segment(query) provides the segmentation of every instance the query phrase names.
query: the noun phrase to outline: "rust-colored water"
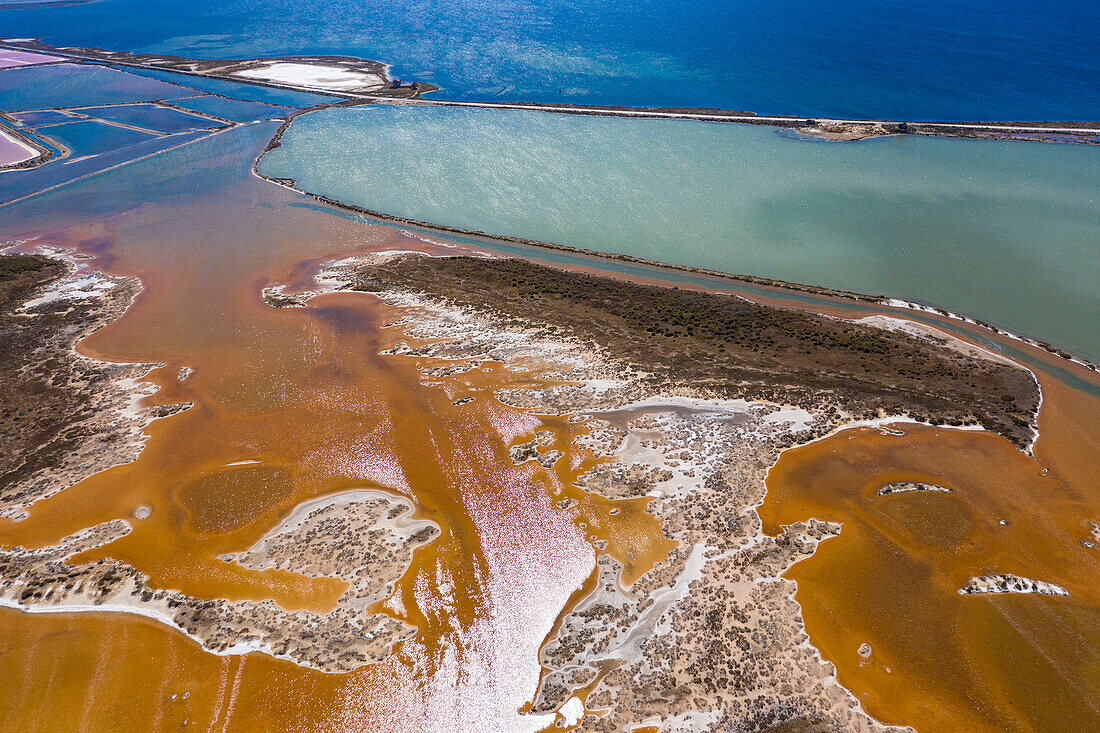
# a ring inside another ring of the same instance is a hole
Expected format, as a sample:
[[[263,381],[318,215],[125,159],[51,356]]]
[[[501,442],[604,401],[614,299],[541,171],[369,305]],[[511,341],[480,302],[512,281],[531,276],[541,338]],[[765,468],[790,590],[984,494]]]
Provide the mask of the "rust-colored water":
[[[89,267],[143,278],[144,291],[126,315],[84,341],[80,349],[98,358],[165,363],[149,376],[162,389],[147,403],[193,402],[195,407],[151,425],[139,459],[101,473],[34,505],[23,522],[0,522],[0,544],[34,547],[52,544],[74,531],[116,518],[130,519],[135,530],[124,538],[76,557],[74,562],[109,556],[146,572],[151,584],[204,598],[273,599],[285,609],[330,610],[346,587],[343,581],[276,570],[253,571],[216,556],[246,549],[302,500],[352,487],[379,487],[412,497],[420,515],[441,525],[441,537],[417,553],[388,611],[418,629],[387,662],[346,674],[320,674],[257,655],[219,658],[150,621],[118,614],[25,616],[4,612],[4,729],[99,730],[174,728],[185,718],[200,729],[403,730],[539,730],[554,721],[519,715],[539,679],[538,650],[565,603],[594,569],[593,539],[604,539],[627,566],[627,581],[643,573],[673,546],[637,504],[588,499],[568,512],[555,506],[563,497],[586,498],[571,482],[594,461],[570,444],[584,426],[505,407],[491,395],[499,387],[547,380],[492,364],[447,380],[443,388],[421,386],[418,369],[432,360],[378,355],[406,335],[384,325],[396,319],[394,310],[369,294],[335,293],[317,297],[305,308],[275,309],[261,301],[261,288],[272,282],[306,283],[315,264],[341,254],[400,247],[439,250],[387,228],[367,226],[291,204],[299,197],[244,175],[231,188],[189,201],[153,202],[93,223],[74,221],[36,232],[36,242],[67,246],[93,256]],[[566,456],[550,471],[533,462],[514,467],[507,448],[547,429]],[[226,154],[224,165],[247,165],[249,159]],[[185,382],[176,377],[182,365],[196,370]],[[133,519],[138,506],[152,509],[147,520]]]
[[[1096,399],[1045,379],[1041,435],[1033,459],[1000,438],[986,433],[893,425],[902,436],[872,428],[854,429],[784,454],[769,474],[767,499],[760,511],[767,532],[777,532],[781,525],[812,517],[843,523],[840,536],[823,542],[814,556],[790,569],[812,641],[837,666],[840,681],[855,691],[871,713],[887,721],[914,725],[920,731],[993,730],[1091,730],[1100,727],[1100,559],[1089,524],[1100,516],[1100,406]],[[960,595],[956,592],[970,577],[1006,572],[1059,585],[1070,591],[1070,598],[1036,595]],[[878,488],[892,481],[925,481],[951,488],[954,494],[921,492],[877,496]],[[872,646],[868,660],[856,652],[864,642]]]
[[[90,267],[141,277],[146,289],[128,314],[82,343],[82,351],[101,358],[165,363],[149,376],[161,389],[150,403],[194,402],[194,408],[151,425],[142,455],[39,503],[24,522],[0,524],[0,544],[47,545],[83,527],[153,509],[125,538],[75,559],[112,556],[147,573],[151,583],[206,598],[273,599],[285,608],[329,609],[344,589],[343,582],[280,571],[250,571],[216,556],[245,549],[303,499],[353,487],[376,486],[408,495],[443,531],[439,539],[418,551],[390,606],[418,632],[384,663],[345,674],[324,674],[261,655],[217,657],[157,622],[122,614],[24,614],[0,609],[0,728],[7,730],[137,730],[190,728],[204,730],[536,731],[551,722],[518,714],[539,681],[538,647],[595,568],[592,540],[607,540],[629,583],[672,548],[639,502],[609,502],[573,489],[572,480],[593,462],[570,445],[583,426],[504,407],[491,396],[492,389],[542,378],[492,365],[448,378],[443,388],[422,387],[418,370],[432,361],[377,353],[407,336],[389,327],[395,311],[367,294],[322,295],[303,309],[272,309],[259,296],[267,283],[307,284],[317,264],[338,255],[397,247],[439,249],[390,229],[367,226],[298,205],[302,199],[247,175],[250,158],[265,142],[262,129],[234,147],[218,136],[195,169],[225,170],[221,186],[81,217],[93,195],[77,189],[48,209],[20,218],[39,242],[71,246],[93,256]],[[907,427],[904,437],[859,430],[786,454],[773,471],[762,515],[768,527],[813,516],[844,521],[844,532],[793,570],[812,639],[874,714],[925,729],[1087,727],[1098,720],[1089,691],[1098,688],[1096,555],[1080,545],[1089,518],[1100,519],[1096,504],[1098,414],[1095,402],[1053,382],[1047,384],[1038,464],[995,436]],[[957,596],[955,591],[972,573],[1011,572],[1065,585],[1072,598]],[[565,457],[551,470],[511,463],[507,446],[549,429]],[[956,493],[868,498],[879,483],[900,478],[931,480],[956,488]],[[854,651],[866,640],[874,650],[866,665]],[[581,502],[569,511],[555,506],[565,496]],[[175,376],[182,365],[196,369],[182,384]]]

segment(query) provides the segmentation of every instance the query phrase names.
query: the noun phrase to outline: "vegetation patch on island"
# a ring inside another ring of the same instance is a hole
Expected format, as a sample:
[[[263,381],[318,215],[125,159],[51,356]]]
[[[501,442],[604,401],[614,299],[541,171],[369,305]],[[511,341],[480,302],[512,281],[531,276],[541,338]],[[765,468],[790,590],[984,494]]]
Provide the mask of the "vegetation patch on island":
[[[165,406],[152,409],[140,417],[128,409],[132,397],[139,393],[118,386],[145,374],[151,365],[108,363],[82,358],[73,349],[82,337],[120,316],[140,289],[136,280],[93,275],[79,276],[63,261],[39,255],[0,256],[0,366],[0,512],[19,512],[23,506],[131,454],[139,440],[129,429],[183,406]]]
[[[566,335],[594,341],[624,361],[645,366],[653,383],[687,384],[709,390],[715,397],[759,399],[816,407],[829,406],[859,418],[906,414],[920,421],[951,425],[978,424],[1024,447],[1032,439],[1039,396],[1033,377],[1025,370],[1000,363],[976,359],[914,336],[803,312],[755,304],[734,296],[662,287],[555,269],[521,260],[460,257],[428,258],[408,255],[371,263],[358,269],[352,288],[367,291],[403,287],[472,305],[491,308],[512,317],[548,323]]]

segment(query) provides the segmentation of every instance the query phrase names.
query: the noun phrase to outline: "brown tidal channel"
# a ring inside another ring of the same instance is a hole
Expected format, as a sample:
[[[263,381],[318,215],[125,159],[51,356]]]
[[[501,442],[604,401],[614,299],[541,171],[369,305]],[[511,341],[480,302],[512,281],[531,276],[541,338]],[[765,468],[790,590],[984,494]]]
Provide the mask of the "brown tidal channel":
[[[161,389],[143,405],[193,402],[192,408],[150,424],[142,454],[35,504],[23,522],[0,521],[0,546],[42,547],[101,522],[125,518],[134,528],[128,536],[72,558],[73,563],[110,557],[147,573],[151,585],[206,599],[273,600],[284,609],[332,610],[346,582],[277,570],[255,571],[217,557],[247,549],[304,500],[352,488],[377,488],[411,497],[420,517],[439,524],[442,536],[418,551],[386,607],[363,611],[390,613],[416,629],[387,661],[345,674],[325,674],[260,654],[217,656],[154,620],[124,613],[23,613],[0,610],[0,729],[9,730],[244,730],[541,730],[554,720],[519,714],[539,683],[538,651],[563,607],[595,570],[594,539],[606,539],[631,578],[644,573],[673,546],[638,504],[588,498],[569,511],[555,505],[564,497],[587,498],[571,484],[595,459],[571,445],[585,426],[506,407],[492,396],[497,387],[547,382],[539,376],[490,363],[435,387],[422,386],[418,369],[432,360],[378,354],[408,336],[387,325],[397,317],[394,309],[367,293],[334,293],[317,297],[305,308],[274,309],[261,299],[261,288],[272,283],[310,284],[316,265],[339,256],[393,248],[447,251],[385,227],[368,226],[297,205],[303,198],[249,176],[248,165],[266,140],[263,130],[242,130],[187,149],[204,157],[192,166],[227,170],[222,188],[149,202],[106,216],[80,218],[81,191],[19,221],[26,230],[1,233],[82,252],[90,268],[140,277],[145,289],[124,316],[81,342],[81,350],[100,359],[164,363],[147,377]],[[532,439],[536,430],[550,430],[563,457],[551,471],[534,462],[513,466],[508,446]],[[195,371],[183,382],[176,375],[185,365]],[[148,519],[136,520],[138,507],[151,509]]]
[[[760,511],[766,533],[810,517],[842,523],[840,536],[825,540],[812,557],[794,566],[786,575],[798,583],[797,595],[812,643],[837,667],[840,682],[854,691],[869,713],[886,722],[912,725],[920,731],[995,730],[1098,730],[1100,719],[1100,555],[1090,522],[1100,520],[1100,409],[1097,399],[1046,379],[1040,439],[1031,458],[1001,438],[985,433],[898,424],[886,428],[855,428],[786,452],[769,473],[767,498]],[[1054,583],[1069,591],[1069,598],[1032,594],[958,594],[970,577],[1003,573]],[[927,482],[953,489],[953,493],[911,492],[877,496],[880,486],[897,481]],[[857,652],[864,642],[872,648],[868,659]]]

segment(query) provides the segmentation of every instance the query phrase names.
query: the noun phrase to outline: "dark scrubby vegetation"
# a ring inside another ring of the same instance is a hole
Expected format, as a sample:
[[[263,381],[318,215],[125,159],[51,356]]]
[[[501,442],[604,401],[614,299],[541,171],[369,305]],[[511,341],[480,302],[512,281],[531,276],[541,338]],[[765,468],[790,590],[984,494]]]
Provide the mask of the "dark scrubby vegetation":
[[[0,278],[6,278],[13,275],[29,272],[39,272],[56,267],[60,268],[59,264],[45,257],[38,255],[7,255],[0,258]]]
[[[715,396],[754,398],[843,410],[861,416],[904,413],[925,421],[950,424],[979,423],[1023,446],[1029,441],[1039,396],[1032,376],[1022,369],[968,357],[932,341],[805,312],[758,305],[734,296],[661,287],[547,267],[522,260],[461,257],[429,258],[410,255],[362,268],[354,288],[365,290],[405,287],[532,322],[543,323],[576,337],[593,341],[625,361],[645,367],[657,381],[699,388]]]
[[[52,442],[71,413],[79,410],[79,402],[51,384],[47,364],[38,369],[33,362],[40,347],[48,341],[50,329],[61,328],[61,320],[47,318],[50,322],[21,318],[14,312],[40,288],[64,275],[67,267],[61,262],[37,255],[0,256],[0,399],[0,445],[3,449],[0,458],[0,491],[50,458],[36,449]],[[65,444],[59,443],[55,450],[64,450]]]
[[[18,305],[34,288],[63,274],[66,268],[62,263],[39,255],[2,255],[0,259],[0,309],[6,310],[11,305]]]
[[[70,268],[63,262],[36,255],[0,256],[0,498],[11,499],[14,492],[33,492],[34,488],[24,483],[42,469],[55,468],[90,434],[89,421],[96,417],[96,406],[90,398],[121,373],[133,370],[133,366],[97,363],[76,356],[72,346],[82,336],[118,314],[98,298],[61,300],[34,308],[31,312],[20,310],[23,304],[65,275]],[[112,296],[128,300],[137,287],[136,283],[112,290]],[[125,305],[114,307],[119,312]]]

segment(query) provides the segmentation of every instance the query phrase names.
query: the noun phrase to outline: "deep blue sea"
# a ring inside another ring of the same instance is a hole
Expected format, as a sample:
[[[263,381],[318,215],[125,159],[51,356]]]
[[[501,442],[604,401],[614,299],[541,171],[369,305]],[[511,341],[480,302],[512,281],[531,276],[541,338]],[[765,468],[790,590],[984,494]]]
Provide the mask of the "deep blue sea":
[[[434,82],[451,98],[556,101],[609,104],[721,107],[771,113],[913,119],[1034,120],[1100,119],[1100,3],[1005,0],[754,0],[554,0],[430,0],[415,3],[392,0],[191,0],[105,0],[50,7],[5,7],[0,0],[0,37],[38,37],[58,45],[89,45],[121,50],[173,53],[213,58],[318,53],[361,55],[391,63],[397,76]]]

